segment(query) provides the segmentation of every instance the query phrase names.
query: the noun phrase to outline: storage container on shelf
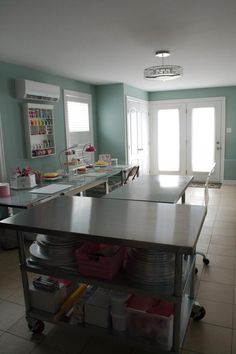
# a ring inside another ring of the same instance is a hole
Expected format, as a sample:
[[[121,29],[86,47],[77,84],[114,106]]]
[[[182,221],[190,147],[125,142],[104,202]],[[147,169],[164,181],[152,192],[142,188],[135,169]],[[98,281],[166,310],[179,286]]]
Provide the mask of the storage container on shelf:
[[[139,297],[135,295],[135,300],[132,304],[133,296],[127,305],[128,325],[127,327],[130,337],[140,338],[150,344],[157,344],[160,349],[165,350],[170,350],[172,346],[173,334],[174,307],[173,303],[166,301],[146,298],[146,302]],[[140,299],[140,307],[139,304],[139,300],[137,302],[136,299]]]
[[[80,273],[85,275],[107,279],[112,279],[116,275],[120,268],[122,264],[124,258],[125,252],[125,248],[123,247],[111,245],[90,243],[84,243],[76,252],[76,258]]]

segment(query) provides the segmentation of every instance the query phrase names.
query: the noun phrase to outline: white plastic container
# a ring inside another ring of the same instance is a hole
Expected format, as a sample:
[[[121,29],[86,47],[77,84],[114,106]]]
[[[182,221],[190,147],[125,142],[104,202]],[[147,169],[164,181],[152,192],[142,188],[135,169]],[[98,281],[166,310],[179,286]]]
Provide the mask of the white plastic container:
[[[117,315],[113,313],[111,313],[112,319],[112,326],[114,330],[119,331],[126,331],[127,329],[127,314],[121,315]]]
[[[110,300],[110,290],[99,288],[98,288],[87,301],[85,304],[85,323],[92,324],[101,327],[108,328],[110,324],[109,304]]]
[[[111,291],[111,298],[110,302],[111,306],[111,313],[112,313],[117,316],[123,316],[123,318],[126,314],[126,302],[129,298],[131,295],[131,294],[123,292],[121,292]]]

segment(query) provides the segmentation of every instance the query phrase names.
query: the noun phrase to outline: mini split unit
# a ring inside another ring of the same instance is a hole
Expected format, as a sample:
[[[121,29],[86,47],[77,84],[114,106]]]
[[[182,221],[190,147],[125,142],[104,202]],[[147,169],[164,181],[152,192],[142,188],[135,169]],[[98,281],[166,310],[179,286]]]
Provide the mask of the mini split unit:
[[[58,102],[60,97],[60,88],[57,86],[44,83],[27,80],[21,79],[17,79],[16,82],[16,97],[19,99],[24,99],[37,101],[50,102]]]

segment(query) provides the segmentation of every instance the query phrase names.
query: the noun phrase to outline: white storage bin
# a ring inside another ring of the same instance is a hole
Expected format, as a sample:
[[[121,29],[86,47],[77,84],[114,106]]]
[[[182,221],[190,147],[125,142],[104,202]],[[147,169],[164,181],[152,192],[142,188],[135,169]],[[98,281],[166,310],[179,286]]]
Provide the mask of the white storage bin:
[[[29,287],[30,296],[30,300],[32,307],[41,310],[52,313],[56,313],[59,309],[63,302],[66,300],[67,296],[67,291],[66,286],[62,285],[61,284],[59,289],[53,292],[51,292],[41,289],[36,289],[32,283]]]
[[[98,288],[85,304],[85,323],[92,324],[101,327],[108,328],[110,325],[110,313],[109,309],[110,309],[109,305],[110,301],[110,291],[105,289],[99,288]]]
[[[127,316],[126,312],[124,315],[117,315],[113,313],[111,313],[112,321],[112,326],[114,330],[119,331],[126,331],[127,329]]]
[[[121,292],[111,291],[111,313],[116,314],[114,315],[122,316],[126,315],[126,302],[129,298],[131,295],[131,294],[123,292]]]

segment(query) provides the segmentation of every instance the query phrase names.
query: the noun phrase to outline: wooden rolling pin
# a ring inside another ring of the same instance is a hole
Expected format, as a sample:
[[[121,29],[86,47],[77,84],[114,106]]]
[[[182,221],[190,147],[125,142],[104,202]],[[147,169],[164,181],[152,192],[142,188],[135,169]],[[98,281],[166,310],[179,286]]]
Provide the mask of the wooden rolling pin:
[[[58,312],[55,315],[53,319],[54,321],[58,321],[75,303],[78,299],[84,292],[87,288],[87,285],[85,284],[81,284],[78,289],[75,290],[65,301],[62,305]]]

